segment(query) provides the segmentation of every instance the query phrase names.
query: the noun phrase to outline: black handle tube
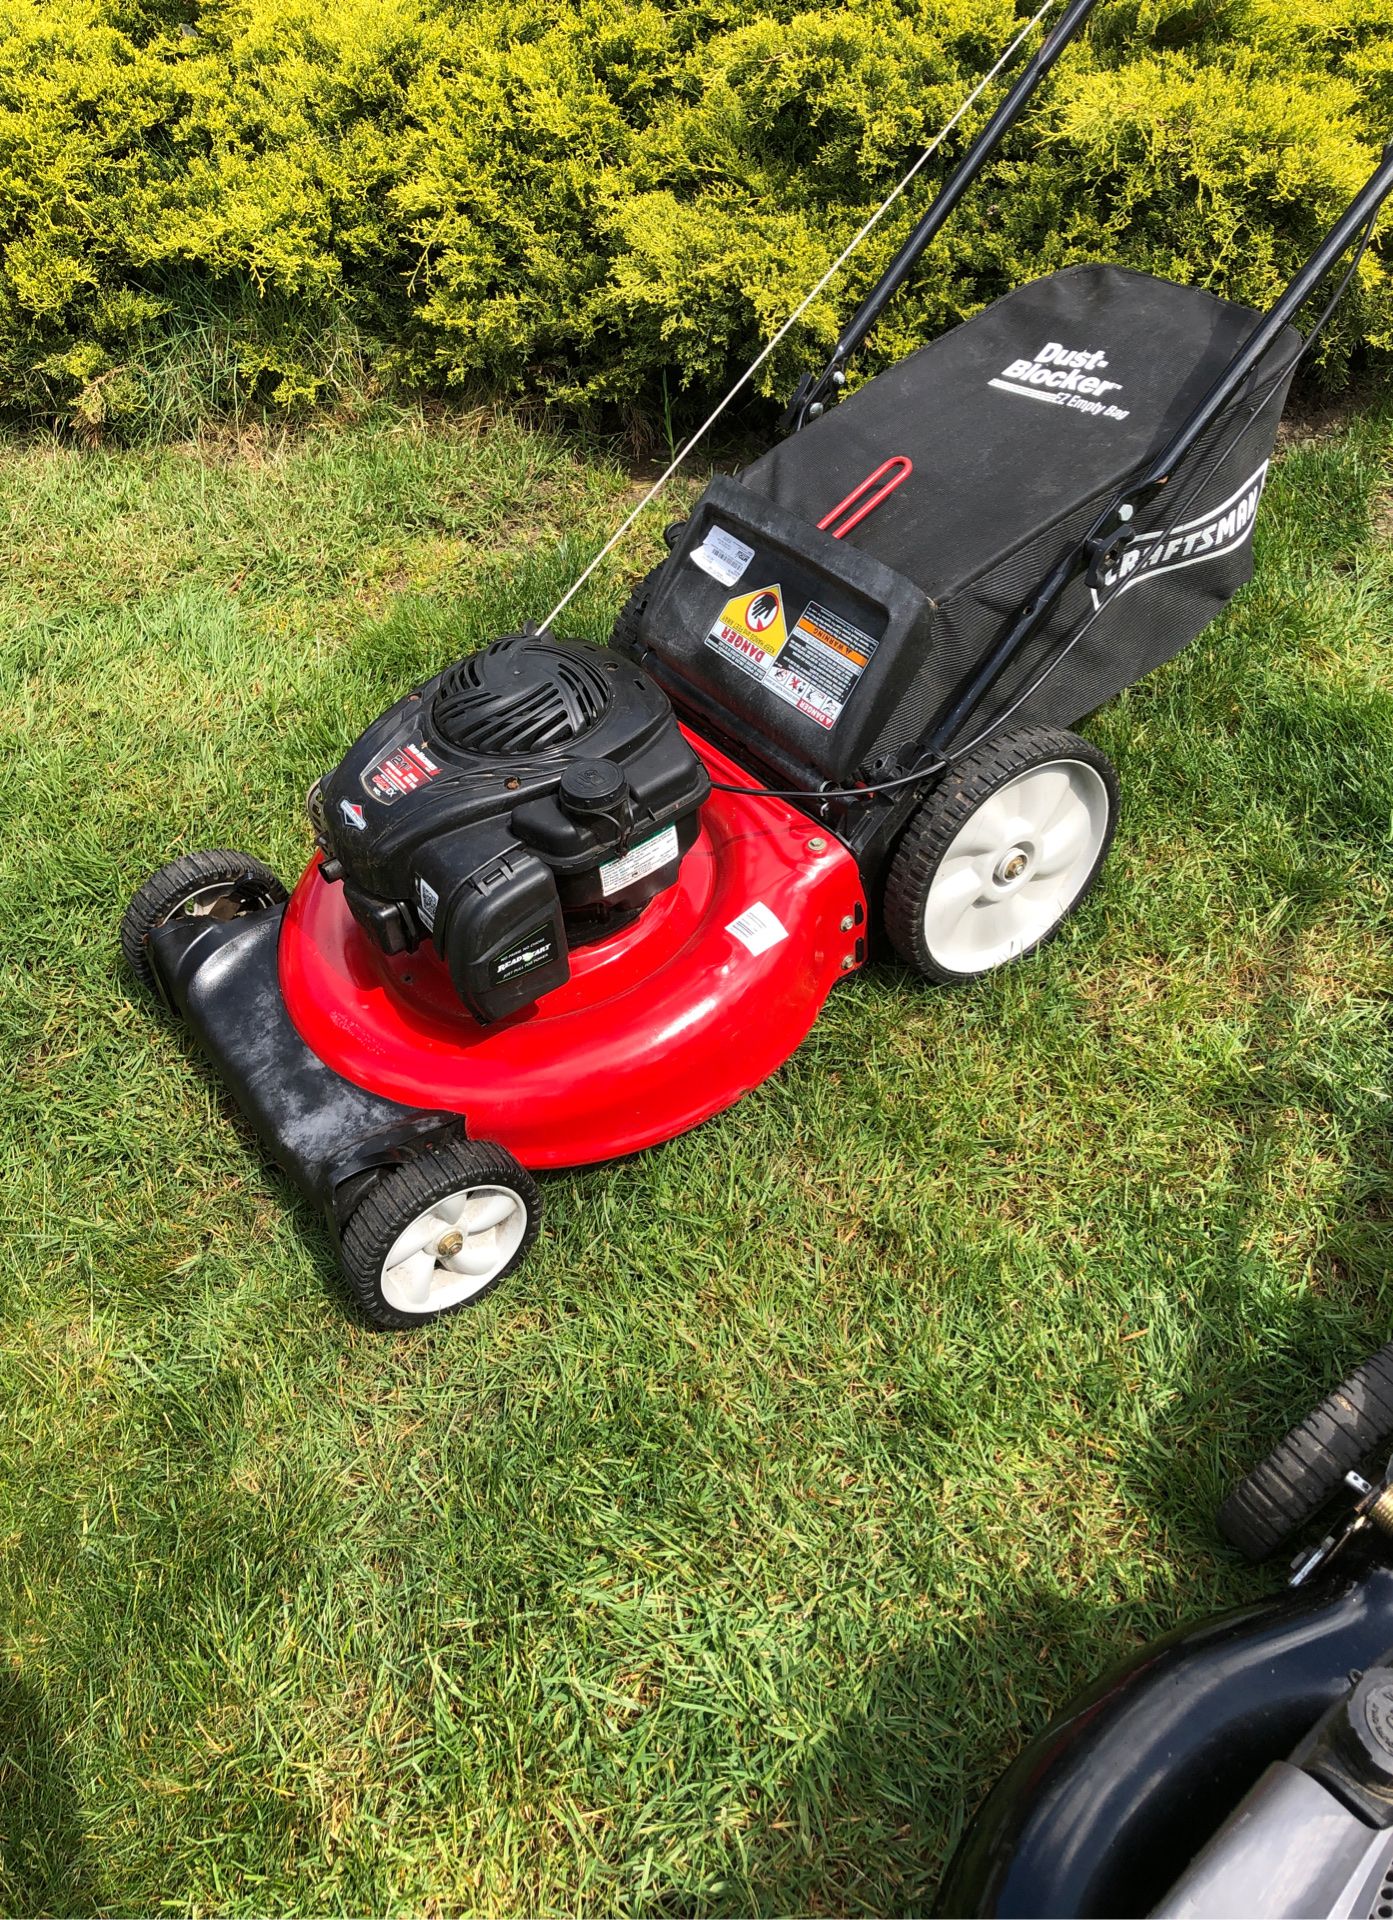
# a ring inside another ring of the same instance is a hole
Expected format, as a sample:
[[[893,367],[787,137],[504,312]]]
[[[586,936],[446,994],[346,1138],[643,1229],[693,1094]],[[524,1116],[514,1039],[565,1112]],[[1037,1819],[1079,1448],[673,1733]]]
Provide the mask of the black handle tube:
[[[906,760],[944,751],[991,686],[1046,621],[1065,590],[1088,563],[1097,546],[1127,526],[1139,505],[1166,485],[1178,464],[1242,387],[1273,342],[1368,223],[1393,188],[1393,146],[1390,142],[1370,179],[1209,390],[1161,453],[1114,497],[1081,541],[1062,556],[992,649],[963,684],[919,748]]]
[[[964,683],[925,740],[906,759],[906,764],[922,759],[926,753],[942,754],[947,750],[957,732],[999,676],[1046,621],[1060,597],[1085,564],[1088,550],[1087,538],[1061,557],[1028,603],[1019,612],[1008,629]]]
[[[1019,118],[1034,91],[1091,14],[1098,0],[1073,0],[1062,17],[1051,29],[981,133],[977,136],[929,208],[901,246],[892,262],[847,323],[824,370],[804,386],[790,410],[800,426],[810,407],[821,402],[845,364],[866,337],[927,248],[996,151],[1004,136]]]
[[[1063,17],[1049,33],[935,199],[842,332],[833,355],[833,366],[839,366],[859,347],[924,252],[993,155],[1006,133],[1020,116],[1039,82],[1045,77],[1093,10],[1098,0],[1074,0]]]
[[[1270,347],[1367,224],[1393,188],[1393,145],[1390,141],[1368,182],[1245,342],[1233,360],[1168,443],[1129,489],[1129,495],[1143,494],[1165,485],[1180,462],[1242,387]]]

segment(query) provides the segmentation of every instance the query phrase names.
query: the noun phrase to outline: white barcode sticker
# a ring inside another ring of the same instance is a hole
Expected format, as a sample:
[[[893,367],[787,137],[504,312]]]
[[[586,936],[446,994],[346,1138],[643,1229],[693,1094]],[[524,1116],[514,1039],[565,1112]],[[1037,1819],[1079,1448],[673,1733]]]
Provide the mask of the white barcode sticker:
[[[626,854],[602,865],[599,870],[602,892],[606,898],[679,858],[677,826],[671,825],[632,849]]]
[[[734,586],[741,577],[754,557],[754,549],[719,527],[712,526],[708,530],[701,545],[692,551],[690,558],[693,564],[700,568],[723,585]]]
[[[787,938],[787,930],[772,911],[762,902],[756,902],[736,919],[728,924],[726,930],[744,945],[752,955],[759,956]]]

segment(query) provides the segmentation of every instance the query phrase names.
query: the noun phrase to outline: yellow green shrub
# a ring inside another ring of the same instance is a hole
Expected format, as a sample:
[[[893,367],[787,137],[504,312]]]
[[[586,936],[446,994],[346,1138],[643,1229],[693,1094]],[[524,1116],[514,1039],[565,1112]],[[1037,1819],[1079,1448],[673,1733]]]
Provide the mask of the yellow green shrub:
[[[299,408],[365,377],[438,389],[533,395],[574,408],[650,410],[659,391],[705,397],[760,345],[1017,27],[1013,0],[378,0],[0,0],[0,407],[87,426],[178,424],[241,400]],[[1073,50],[872,343],[868,371],[1021,279],[1075,260],[1111,257],[1257,303],[1268,300],[1364,177],[1393,123],[1393,0],[1102,0],[1086,45]],[[933,187],[930,172],[766,371],[764,391],[782,392],[886,258]],[[1393,347],[1393,292],[1375,250],[1330,335],[1325,363],[1337,375],[1357,346]]]

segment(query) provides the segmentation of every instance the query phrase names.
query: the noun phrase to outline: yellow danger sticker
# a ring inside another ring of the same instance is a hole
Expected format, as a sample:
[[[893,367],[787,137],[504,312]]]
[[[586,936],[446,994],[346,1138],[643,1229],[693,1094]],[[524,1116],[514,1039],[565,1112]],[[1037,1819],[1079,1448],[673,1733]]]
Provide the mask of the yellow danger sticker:
[[[774,585],[739,595],[725,604],[713,628],[727,644],[757,650],[772,658],[781,652],[787,640],[787,634],[780,586]]]

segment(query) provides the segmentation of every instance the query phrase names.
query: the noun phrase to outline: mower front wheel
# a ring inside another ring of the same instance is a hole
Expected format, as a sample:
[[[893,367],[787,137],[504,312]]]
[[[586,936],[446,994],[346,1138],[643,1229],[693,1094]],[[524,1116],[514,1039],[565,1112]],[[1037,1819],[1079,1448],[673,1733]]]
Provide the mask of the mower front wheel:
[[[138,982],[152,991],[158,990],[147,943],[154,930],[180,915],[226,920],[284,903],[289,894],[273,871],[254,857],[228,849],[186,853],[159,870],[138,889],[123,916],[119,936],[124,958]]]
[[[1102,751],[1070,732],[1031,726],[998,735],[956,762],[912,817],[889,868],[884,897],[885,930],[899,957],[929,979],[951,984],[984,974],[1031,953],[1056,933],[1093,886],[1111,844],[1118,805],[1118,779]]]
[[[381,1173],[350,1212],[341,1237],[341,1264],[354,1301],[371,1325],[388,1330],[415,1328],[480,1299],[519,1264],[537,1236],[542,1212],[541,1194],[528,1172],[503,1148],[488,1142],[446,1140]]]

